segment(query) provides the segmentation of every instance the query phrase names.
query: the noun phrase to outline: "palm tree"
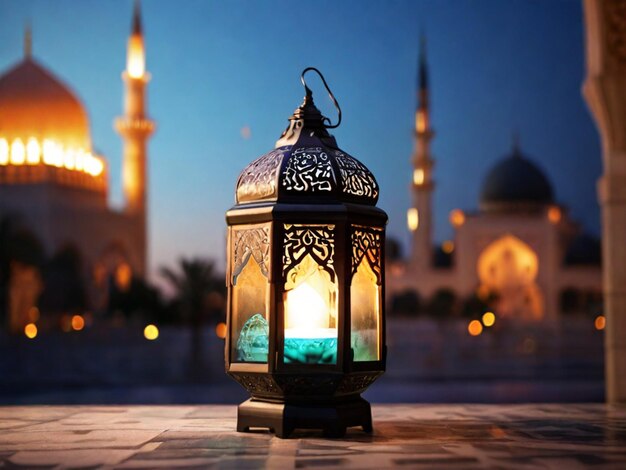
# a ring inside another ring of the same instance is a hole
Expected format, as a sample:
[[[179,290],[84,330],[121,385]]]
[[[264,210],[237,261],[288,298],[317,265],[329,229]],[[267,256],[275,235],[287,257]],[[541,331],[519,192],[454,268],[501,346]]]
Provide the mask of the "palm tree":
[[[223,279],[216,275],[214,264],[211,260],[181,258],[179,262],[179,270],[175,271],[167,267],[161,267],[160,273],[175,291],[176,299],[179,306],[181,317],[187,322],[191,329],[191,348],[190,352],[191,358],[191,377],[196,378],[202,377],[204,366],[201,351],[201,337],[202,327],[206,317],[210,316],[217,316],[220,310],[209,304],[210,295],[216,293],[223,294],[225,289]]]

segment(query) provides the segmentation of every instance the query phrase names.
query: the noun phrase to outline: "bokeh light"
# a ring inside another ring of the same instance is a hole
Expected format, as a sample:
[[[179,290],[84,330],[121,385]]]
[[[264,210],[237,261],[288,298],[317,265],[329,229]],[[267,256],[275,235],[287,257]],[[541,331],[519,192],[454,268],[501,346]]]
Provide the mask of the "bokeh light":
[[[81,315],[73,315],[71,319],[71,326],[73,330],[78,331],[82,330],[83,329],[85,325],[85,321]]]
[[[215,330],[216,334],[219,338],[224,339],[226,336],[227,329],[226,324],[227,323],[221,322],[216,325],[216,326]]]
[[[29,339],[33,339],[37,336],[38,332],[37,326],[33,323],[28,323],[24,328],[24,333]]]
[[[465,222],[465,214],[462,210],[458,209],[455,209],[450,212],[449,216],[449,220],[452,226],[456,228],[458,228],[462,226]]]
[[[443,242],[441,246],[442,251],[447,254],[451,254],[454,250],[455,244],[454,246],[454,242],[450,240],[447,240]]]
[[[495,321],[496,318],[494,313],[492,312],[485,312],[482,317],[482,322],[485,327],[490,327],[494,325]]]
[[[153,324],[148,324],[144,329],[144,337],[148,340],[155,340],[157,339],[159,335],[159,331],[157,326]]]
[[[483,330],[483,327],[480,321],[476,320],[472,320],[469,324],[468,327],[468,331],[471,336],[477,336],[481,334]]]
[[[551,223],[556,224],[560,221],[562,217],[562,213],[560,208],[556,206],[551,206],[553,207],[550,207],[547,214],[548,218]]]
[[[604,330],[606,326],[606,319],[604,315],[599,315],[595,318],[594,325],[597,331],[598,330]]]

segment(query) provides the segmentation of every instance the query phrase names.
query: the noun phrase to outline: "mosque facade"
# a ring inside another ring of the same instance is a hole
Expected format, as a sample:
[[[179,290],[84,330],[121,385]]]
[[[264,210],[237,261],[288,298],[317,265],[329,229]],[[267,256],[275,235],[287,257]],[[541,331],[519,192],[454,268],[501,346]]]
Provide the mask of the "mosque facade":
[[[483,182],[477,210],[455,209],[450,212],[449,220],[454,230],[454,238],[435,248],[433,241],[433,221],[432,202],[435,186],[433,176],[434,160],[430,151],[430,144],[435,134],[431,126],[427,61],[424,43],[421,50],[418,77],[418,103],[415,122],[415,146],[412,158],[411,206],[407,213],[408,227],[412,234],[410,254],[406,259],[390,261],[386,283],[388,299],[413,293],[423,306],[443,291],[455,299],[457,303],[470,302],[477,299],[500,316],[529,321],[555,318],[564,313],[594,309],[600,314],[602,284],[599,245],[593,238],[583,233],[579,225],[569,217],[567,207],[556,202],[553,187],[548,177],[532,159],[525,155],[515,138],[510,152],[490,169]]]
[[[138,2],[133,13],[131,34],[128,41],[126,70],[121,74],[125,84],[124,113],[113,123],[123,142],[122,176],[124,207],[118,211],[108,205],[109,172],[106,158],[96,152],[91,136],[87,110],[70,87],[32,56],[30,30],[26,32],[23,59],[0,76],[0,222],[25,238],[36,245],[46,259],[71,260],[78,272],[81,300],[75,305],[94,311],[105,308],[111,282],[125,289],[133,277],[144,278],[147,268],[147,143],[155,125],[147,116],[146,86],[150,78],[145,67],[145,51]],[[12,260],[6,267],[4,302],[10,329],[17,332],[27,321],[44,293],[52,310],[64,308],[69,303],[58,299],[68,287],[54,271],[69,263],[52,263],[47,272],[37,263]]]

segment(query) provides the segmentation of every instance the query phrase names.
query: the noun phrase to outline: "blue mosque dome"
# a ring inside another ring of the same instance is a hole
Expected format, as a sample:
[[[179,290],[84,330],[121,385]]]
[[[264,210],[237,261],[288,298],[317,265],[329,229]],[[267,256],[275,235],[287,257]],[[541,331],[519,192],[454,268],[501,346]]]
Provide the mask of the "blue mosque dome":
[[[501,160],[489,171],[482,185],[480,196],[480,208],[484,211],[532,211],[541,209],[554,202],[554,195],[552,186],[549,180],[542,170],[533,162],[521,153],[517,145],[514,145],[512,153]]]

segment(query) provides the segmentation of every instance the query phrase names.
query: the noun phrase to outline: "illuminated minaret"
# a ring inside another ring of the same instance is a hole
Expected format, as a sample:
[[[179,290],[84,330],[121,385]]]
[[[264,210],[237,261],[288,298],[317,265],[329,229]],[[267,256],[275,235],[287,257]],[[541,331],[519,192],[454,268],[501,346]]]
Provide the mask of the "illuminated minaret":
[[[135,218],[138,225],[138,232],[136,236],[140,237],[144,251],[136,268],[142,276],[146,274],[146,229],[147,219],[146,215],[147,205],[147,141],[154,130],[154,123],[147,117],[146,92],[146,87],[151,75],[145,71],[145,51],[141,23],[139,1],[135,1],[132,23],[132,31],[128,41],[127,52],[127,66],[122,75],[125,84],[124,115],[116,119],[115,126],[123,141],[122,183],[125,202],[125,212],[131,217]]]
[[[427,269],[431,266],[432,254],[432,196],[434,185],[432,174],[434,163],[430,153],[430,142],[434,135],[430,125],[429,88],[425,38],[421,37],[418,73],[418,87],[417,108],[415,118],[415,145],[412,159],[413,175],[411,187],[412,205],[408,212],[408,227],[413,232],[412,257],[412,265],[422,269]]]

